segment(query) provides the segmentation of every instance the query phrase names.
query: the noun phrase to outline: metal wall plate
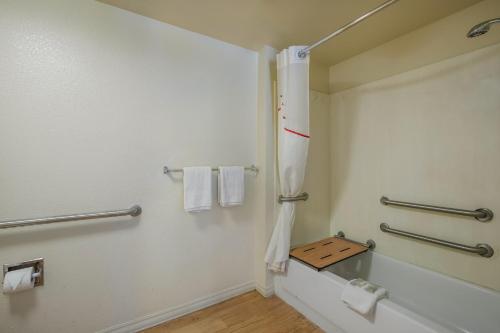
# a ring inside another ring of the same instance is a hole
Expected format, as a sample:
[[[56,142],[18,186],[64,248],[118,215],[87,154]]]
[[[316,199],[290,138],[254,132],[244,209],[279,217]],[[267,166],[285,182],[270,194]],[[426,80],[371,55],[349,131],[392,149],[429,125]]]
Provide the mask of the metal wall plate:
[[[35,259],[14,264],[3,264],[3,278],[8,273],[7,272],[30,267],[34,267],[34,273],[40,273],[39,276],[35,277],[34,284],[35,287],[44,285],[44,257]]]

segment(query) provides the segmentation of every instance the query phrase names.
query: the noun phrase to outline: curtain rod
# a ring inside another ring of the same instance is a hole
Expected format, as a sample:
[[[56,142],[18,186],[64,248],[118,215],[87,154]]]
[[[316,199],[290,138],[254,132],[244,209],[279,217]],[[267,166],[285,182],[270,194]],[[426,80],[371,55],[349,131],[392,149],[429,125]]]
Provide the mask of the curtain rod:
[[[323,38],[317,42],[303,49],[298,52],[298,57],[302,58],[306,57],[309,52],[314,48],[326,42],[332,38],[340,34],[354,26],[359,23],[365,19],[400,0],[388,0],[372,10],[364,14],[356,19],[345,25],[340,28],[334,32]]]

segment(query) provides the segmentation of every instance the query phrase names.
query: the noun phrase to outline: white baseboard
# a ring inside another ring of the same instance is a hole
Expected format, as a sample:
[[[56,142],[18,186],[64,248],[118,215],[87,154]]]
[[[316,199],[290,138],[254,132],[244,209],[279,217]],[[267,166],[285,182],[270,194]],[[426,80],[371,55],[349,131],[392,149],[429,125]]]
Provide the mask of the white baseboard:
[[[135,332],[149,328],[185,315],[207,307],[224,301],[228,299],[242,294],[255,289],[255,281],[251,281],[246,283],[223,290],[205,297],[200,298],[180,306],[174,307],[151,314],[125,323],[116,325],[99,331],[96,333],[128,333]]]
[[[267,286],[262,286],[256,283],[255,288],[262,296],[266,297],[266,298],[271,296],[274,295],[274,289],[273,285]]]

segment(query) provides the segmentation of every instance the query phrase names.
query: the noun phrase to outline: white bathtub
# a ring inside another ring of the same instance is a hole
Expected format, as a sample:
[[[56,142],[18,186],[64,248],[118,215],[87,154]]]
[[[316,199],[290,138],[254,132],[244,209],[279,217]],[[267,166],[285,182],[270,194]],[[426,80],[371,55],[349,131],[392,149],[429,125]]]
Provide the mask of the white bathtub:
[[[369,251],[334,265],[324,271],[318,272],[295,260],[291,260],[287,274],[275,277],[275,290],[277,295],[295,308],[327,332],[368,333],[392,333],[460,332],[483,333],[500,333],[500,293],[471,284]],[[379,302],[375,312],[370,318],[366,318],[348,308],[339,298],[345,283],[356,276],[385,287],[389,292],[389,298]]]

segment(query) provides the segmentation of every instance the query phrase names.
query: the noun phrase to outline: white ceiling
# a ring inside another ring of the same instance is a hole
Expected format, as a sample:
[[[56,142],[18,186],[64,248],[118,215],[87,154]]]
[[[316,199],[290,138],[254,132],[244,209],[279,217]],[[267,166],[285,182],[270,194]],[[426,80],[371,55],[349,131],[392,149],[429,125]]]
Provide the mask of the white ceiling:
[[[282,49],[289,45],[311,44],[362,14],[383,2],[383,0],[198,0],[99,0],[101,1],[149,17],[243,47],[256,50],[266,44],[278,49]],[[332,65],[453,13],[480,1],[481,0],[401,0],[311,52],[313,60],[326,65]]]

